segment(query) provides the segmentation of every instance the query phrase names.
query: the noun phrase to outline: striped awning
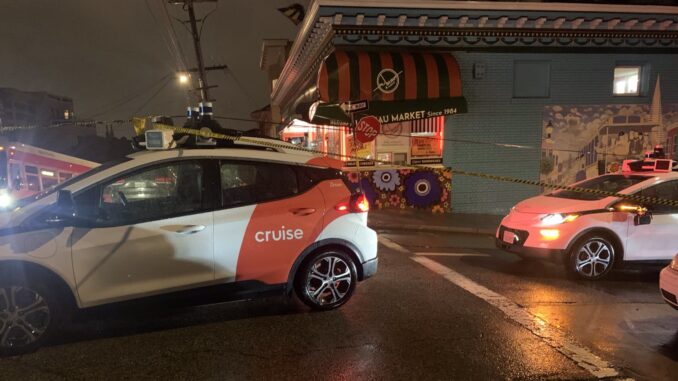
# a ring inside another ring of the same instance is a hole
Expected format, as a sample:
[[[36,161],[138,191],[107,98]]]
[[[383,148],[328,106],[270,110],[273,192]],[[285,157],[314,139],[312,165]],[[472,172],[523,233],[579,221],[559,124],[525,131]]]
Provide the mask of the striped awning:
[[[370,107],[363,114],[376,116],[384,123],[417,120],[466,112],[466,101],[462,96],[459,64],[450,53],[371,52],[342,50],[335,50],[323,61],[318,74],[317,89],[324,106],[318,108],[314,122],[342,121],[342,112],[335,107],[348,102],[368,101]]]
[[[363,100],[410,100],[433,99],[448,97],[458,97],[462,96],[459,65],[453,56],[448,53],[371,52],[370,52],[334,50],[324,61],[319,71],[318,86],[321,101],[332,103]]]

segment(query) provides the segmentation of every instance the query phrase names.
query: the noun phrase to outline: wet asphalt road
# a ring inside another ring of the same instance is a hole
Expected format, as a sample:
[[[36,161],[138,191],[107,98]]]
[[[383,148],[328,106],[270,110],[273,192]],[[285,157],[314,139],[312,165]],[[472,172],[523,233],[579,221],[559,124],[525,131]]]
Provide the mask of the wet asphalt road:
[[[561,269],[552,265],[519,261],[515,256],[493,249],[491,236],[393,232],[380,232],[383,238],[404,246],[406,252],[380,245],[380,270],[374,278],[360,284],[351,302],[336,311],[311,313],[297,301],[282,298],[165,310],[109,311],[82,315],[51,345],[32,354],[0,360],[0,380],[159,379],[316,379],[339,380],[376,379],[459,379],[490,380],[595,379],[594,375],[554,348],[554,343],[526,329],[494,306],[412,259],[421,257],[452,270],[510,300],[548,326],[610,363],[619,373],[616,379],[668,380],[678,374],[678,312],[663,304],[657,292],[657,272],[617,272],[609,281],[590,283],[568,280]]]

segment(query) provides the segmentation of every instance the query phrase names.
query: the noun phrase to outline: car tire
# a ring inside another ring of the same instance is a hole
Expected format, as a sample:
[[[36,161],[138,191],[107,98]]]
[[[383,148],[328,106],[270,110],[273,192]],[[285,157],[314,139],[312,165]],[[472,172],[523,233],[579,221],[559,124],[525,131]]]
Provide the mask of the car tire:
[[[6,272],[0,272],[0,356],[12,356],[32,352],[49,340],[53,335],[54,331],[66,321],[66,307],[61,301],[56,288],[39,282],[33,282],[21,276]]]
[[[584,237],[578,241],[569,252],[565,262],[565,266],[568,273],[572,276],[580,279],[593,280],[598,280],[603,278],[609,274],[615,263],[616,257],[615,245],[605,236],[598,234],[592,234]]]
[[[298,271],[295,280],[295,291],[303,303],[315,310],[329,310],[334,309],[346,303],[351,297],[355,289],[357,281],[357,275],[356,264],[352,257],[340,250],[330,249],[317,253],[304,262]]]

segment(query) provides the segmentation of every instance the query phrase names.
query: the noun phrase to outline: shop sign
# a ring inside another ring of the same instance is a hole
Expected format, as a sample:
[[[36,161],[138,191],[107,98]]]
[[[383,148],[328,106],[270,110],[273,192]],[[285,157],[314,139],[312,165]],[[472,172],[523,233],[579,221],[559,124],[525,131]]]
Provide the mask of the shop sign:
[[[373,141],[381,131],[381,125],[379,121],[376,117],[372,116],[367,116],[360,119],[357,124],[355,128],[356,139],[363,143],[367,143]]]
[[[388,101],[378,100],[369,101],[369,114],[377,118],[381,124],[393,123],[411,121],[443,116],[453,115],[467,112],[467,101],[462,97],[453,97],[451,98],[423,99],[413,100],[398,100]],[[337,104],[319,104],[311,122],[319,124],[340,125],[345,125],[351,122],[350,116],[342,110],[341,105]]]
[[[358,165],[362,167],[368,167],[375,166],[375,162],[373,161],[372,161],[363,160],[359,161]],[[344,163],[345,168],[346,167],[356,167],[356,161],[348,161]]]
[[[434,137],[412,137],[411,144],[411,155],[414,157],[441,156],[442,154],[440,144],[440,140]]]
[[[411,162],[412,165],[436,164],[442,164],[443,161],[441,157],[439,158],[434,158],[416,159],[412,159]]]

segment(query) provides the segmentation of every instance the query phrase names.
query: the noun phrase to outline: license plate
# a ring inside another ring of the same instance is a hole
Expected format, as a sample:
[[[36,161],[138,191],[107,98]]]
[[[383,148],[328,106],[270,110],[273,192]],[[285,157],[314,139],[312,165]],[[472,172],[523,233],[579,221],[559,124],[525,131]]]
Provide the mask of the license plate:
[[[515,233],[514,233],[510,231],[504,231],[503,236],[502,238],[504,242],[512,244],[515,242]]]

